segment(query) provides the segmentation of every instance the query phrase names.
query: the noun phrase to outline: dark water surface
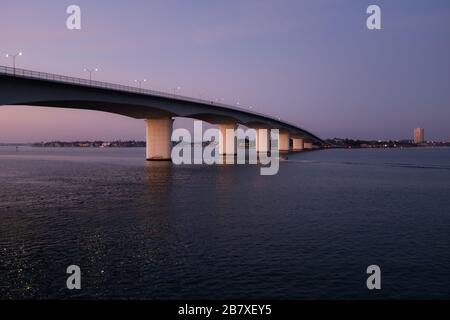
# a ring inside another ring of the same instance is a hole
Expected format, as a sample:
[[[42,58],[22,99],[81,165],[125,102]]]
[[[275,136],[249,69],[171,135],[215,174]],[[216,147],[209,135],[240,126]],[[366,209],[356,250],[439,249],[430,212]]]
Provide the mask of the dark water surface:
[[[277,176],[259,176],[259,166],[248,165],[220,166],[176,166],[170,163],[144,161],[144,149],[54,149],[20,148],[17,154],[15,148],[2,147],[0,151],[0,298],[149,298],[153,299],[198,298],[450,298],[450,149],[356,150],[328,150],[291,155],[282,164]],[[380,265],[382,272],[382,290],[377,293],[366,289],[366,267],[372,264]],[[75,292],[65,289],[66,269],[72,263],[82,268],[82,290]]]

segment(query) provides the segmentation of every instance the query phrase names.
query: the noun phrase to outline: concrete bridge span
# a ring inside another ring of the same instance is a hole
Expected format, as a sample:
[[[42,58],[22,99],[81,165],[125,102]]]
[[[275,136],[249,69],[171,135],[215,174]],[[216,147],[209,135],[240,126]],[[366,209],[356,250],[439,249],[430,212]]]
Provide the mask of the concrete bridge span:
[[[0,105],[22,105],[93,110],[114,113],[139,119],[146,119],[147,135],[147,160],[165,160],[170,159],[172,120],[175,117],[193,118],[217,125],[221,131],[235,127],[239,124],[252,128],[257,129],[257,150],[263,152],[267,151],[267,137],[260,136],[258,129],[280,129],[279,151],[288,151],[290,147],[290,139],[292,139],[294,149],[300,150],[306,147],[321,146],[324,142],[317,136],[297,126],[269,116],[217,102],[186,97],[178,95],[120,85],[21,69],[17,69],[0,66]],[[220,141],[221,149],[226,154],[225,141]]]

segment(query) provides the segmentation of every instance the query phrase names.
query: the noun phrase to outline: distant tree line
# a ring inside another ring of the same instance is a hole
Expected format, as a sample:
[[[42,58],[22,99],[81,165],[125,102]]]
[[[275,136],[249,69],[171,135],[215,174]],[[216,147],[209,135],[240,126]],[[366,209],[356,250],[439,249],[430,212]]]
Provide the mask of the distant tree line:
[[[32,143],[31,146],[36,147],[84,147],[99,148],[120,147],[146,147],[146,141],[136,141],[132,140],[128,141],[113,141],[109,142],[105,141],[98,141],[74,141],[70,142],[60,141],[42,142]]]

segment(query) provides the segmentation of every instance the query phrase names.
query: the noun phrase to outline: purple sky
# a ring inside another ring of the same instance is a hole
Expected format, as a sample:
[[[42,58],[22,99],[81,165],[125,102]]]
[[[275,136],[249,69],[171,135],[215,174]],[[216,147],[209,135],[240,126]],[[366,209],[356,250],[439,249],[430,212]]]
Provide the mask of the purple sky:
[[[51,0],[29,1],[0,1],[0,65],[11,65],[3,54],[21,51],[25,54],[17,59],[18,67],[86,78],[85,67],[98,67],[97,80],[130,84],[137,78],[148,78],[147,87],[170,92],[175,86],[181,86],[180,94],[211,99],[224,98],[226,103],[254,106],[255,111],[289,120],[324,138],[335,137],[394,139],[411,138],[414,126],[424,127],[427,139],[450,140],[450,2],[446,0],[406,0],[384,1],[342,0],[279,1],[255,0],[199,0],[123,1]],[[144,139],[144,121],[101,112],[15,106],[0,107],[0,142],[26,142],[46,140],[115,139]],[[366,27],[366,7],[377,3],[382,9],[382,31],[369,31]],[[82,31],[66,30],[66,7],[75,3],[82,8]]]

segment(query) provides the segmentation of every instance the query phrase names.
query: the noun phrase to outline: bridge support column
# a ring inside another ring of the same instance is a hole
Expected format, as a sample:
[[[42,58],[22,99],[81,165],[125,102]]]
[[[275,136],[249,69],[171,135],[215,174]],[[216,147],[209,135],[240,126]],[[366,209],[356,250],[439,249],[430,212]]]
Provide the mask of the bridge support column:
[[[304,144],[303,139],[299,138],[293,138],[293,151],[299,151],[303,150],[304,146]]]
[[[256,140],[255,142],[256,152],[265,153],[269,152],[270,139],[269,141],[270,134],[270,130],[268,129],[256,129]]]
[[[234,123],[230,123],[226,124],[219,124],[218,126],[220,135],[219,144],[219,154],[222,155],[235,155],[237,152],[237,143],[235,134],[235,130],[238,126]],[[227,130],[232,130],[234,134],[227,134]]]
[[[173,120],[169,117],[167,118],[152,118],[146,119],[146,159],[150,161],[167,161],[171,160],[171,137],[173,125]]]
[[[281,130],[279,131],[279,135],[278,148],[279,152],[289,152],[290,146],[289,144],[290,140],[290,135],[287,131]]]
[[[309,149],[307,150],[313,149],[313,144],[310,142],[304,142],[304,149]]]

